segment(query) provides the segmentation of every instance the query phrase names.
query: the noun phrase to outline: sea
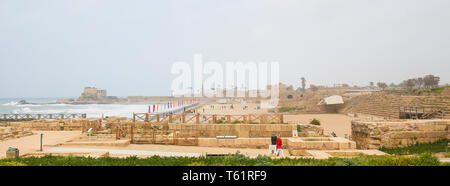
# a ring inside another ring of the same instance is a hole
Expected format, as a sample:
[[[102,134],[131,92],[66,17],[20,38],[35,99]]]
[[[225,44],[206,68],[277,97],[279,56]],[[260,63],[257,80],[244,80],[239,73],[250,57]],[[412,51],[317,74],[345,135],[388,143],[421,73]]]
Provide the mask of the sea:
[[[69,113],[85,113],[89,117],[95,117],[108,116],[117,116],[131,118],[133,114],[133,112],[138,113],[144,113],[148,112],[148,104],[82,104],[78,105],[68,104],[41,104],[43,105],[35,104],[18,104],[19,101],[24,100],[30,103],[43,103],[56,101],[59,98],[0,98],[0,114],[46,114]]]

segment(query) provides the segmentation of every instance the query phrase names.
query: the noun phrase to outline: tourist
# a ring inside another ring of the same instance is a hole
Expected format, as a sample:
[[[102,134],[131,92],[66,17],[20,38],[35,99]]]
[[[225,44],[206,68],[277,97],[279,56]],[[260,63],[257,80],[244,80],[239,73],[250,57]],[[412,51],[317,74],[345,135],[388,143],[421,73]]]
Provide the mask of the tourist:
[[[279,133],[277,136],[276,150],[277,148],[277,156],[280,156],[281,153],[282,157],[285,157],[284,153],[282,149],[282,143],[281,136]]]

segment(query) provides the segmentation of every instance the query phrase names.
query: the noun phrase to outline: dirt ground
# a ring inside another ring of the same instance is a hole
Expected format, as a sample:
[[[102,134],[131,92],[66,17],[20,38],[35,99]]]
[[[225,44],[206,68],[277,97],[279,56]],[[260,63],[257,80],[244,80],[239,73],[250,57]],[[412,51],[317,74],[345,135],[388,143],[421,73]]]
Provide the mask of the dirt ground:
[[[321,123],[321,125],[324,129],[324,131],[329,132],[335,132],[337,136],[342,137],[346,134],[350,135],[351,133],[351,120],[355,118],[346,115],[340,114],[299,114],[297,115],[285,115],[284,117],[284,121],[288,123],[308,123],[314,118],[318,119]]]
[[[79,131],[33,131],[34,135],[19,138],[15,139],[12,139],[0,142],[0,158],[6,158],[6,152],[10,146],[11,147],[18,148],[21,155],[26,153],[38,151],[40,148],[40,134],[43,133],[43,146],[44,150],[50,146],[65,142],[74,138],[80,135],[82,133]]]
[[[210,147],[188,146],[165,145],[145,144],[131,144],[125,147],[114,147],[110,146],[106,147],[92,146],[78,146],[80,147],[72,146],[68,148],[78,148],[95,149],[102,148],[100,149],[134,150],[152,151],[157,152],[171,152],[183,154],[184,153],[219,154],[233,154],[239,151],[242,154],[252,157],[256,157],[259,155],[269,155],[269,149],[255,149],[233,148],[228,148]],[[122,155],[124,156],[116,155],[111,155],[109,156],[118,157],[125,157],[130,155]],[[283,149],[286,156],[289,154],[287,149]],[[145,155],[141,157],[146,157]]]

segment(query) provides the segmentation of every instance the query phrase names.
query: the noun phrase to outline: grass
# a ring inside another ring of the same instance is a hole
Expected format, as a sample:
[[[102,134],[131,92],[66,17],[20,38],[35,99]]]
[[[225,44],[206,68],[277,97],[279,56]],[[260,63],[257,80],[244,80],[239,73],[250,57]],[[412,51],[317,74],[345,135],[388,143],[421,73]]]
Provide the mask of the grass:
[[[431,91],[435,93],[439,93],[438,94],[442,93],[445,89],[450,87],[450,85],[448,86],[440,87],[436,88],[432,88]]]
[[[448,143],[447,139],[444,139],[433,143],[429,143],[417,144],[412,146],[401,148],[391,148],[393,149],[386,148],[382,148],[379,150],[389,154],[402,155],[420,154],[423,153],[432,153],[445,152]]]
[[[306,108],[292,107],[282,107],[278,109],[278,112],[284,112],[299,111],[304,109]]]
[[[0,165],[7,166],[432,166],[449,165],[447,164],[441,164],[438,159],[430,154],[422,154],[419,156],[394,156],[390,155],[382,156],[373,156],[363,155],[353,158],[340,158],[318,159],[303,158],[293,159],[288,158],[276,159],[272,159],[266,156],[259,156],[256,158],[250,158],[238,153],[229,156],[219,157],[162,157],[156,156],[145,158],[130,157],[124,158],[102,157],[103,158],[60,156],[29,157],[14,159],[0,159]]]

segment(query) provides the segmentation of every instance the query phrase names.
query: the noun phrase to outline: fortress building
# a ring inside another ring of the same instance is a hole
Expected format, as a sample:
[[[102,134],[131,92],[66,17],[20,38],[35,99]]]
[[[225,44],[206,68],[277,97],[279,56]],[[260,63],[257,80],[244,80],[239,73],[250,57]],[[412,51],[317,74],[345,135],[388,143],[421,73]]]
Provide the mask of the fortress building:
[[[107,97],[107,91],[104,89],[100,89],[93,87],[86,87],[85,86],[84,91],[80,97],[77,99],[80,101],[97,101],[102,100]]]

